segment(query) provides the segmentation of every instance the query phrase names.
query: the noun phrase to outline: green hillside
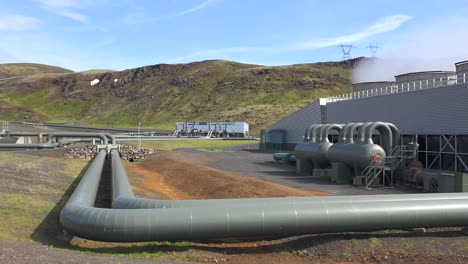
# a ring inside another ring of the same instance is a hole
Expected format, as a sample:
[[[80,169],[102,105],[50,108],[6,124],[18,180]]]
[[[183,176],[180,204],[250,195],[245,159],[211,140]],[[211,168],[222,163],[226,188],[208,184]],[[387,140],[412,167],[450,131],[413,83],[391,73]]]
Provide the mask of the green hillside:
[[[7,64],[0,64],[0,78],[5,78],[19,76],[33,75],[37,74],[52,73],[73,73],[70,70],[59,67],[41,64],[27,63],[9,63]]]
[[[4,108],[9,106],[9,111],[0,111],[0,119],[9,120],[25,120],[59,122],[78,122],[105,126],[136,127],[139,121],[146,127],[165,129],[174,129],[176,121],[244,121],[250,123],[252,131],[259,131],[318,98],[351,91],[350,71],[355,61],[319,63],[269,67],[217,60],[171,65],[161,64],[114,72],[91,72],[60,75],[43,75],[40,79],[31,77],[12,80],[0,81],[0,103]],[[99,83],[93,86],[89,83],[94,79],[100,79]]]

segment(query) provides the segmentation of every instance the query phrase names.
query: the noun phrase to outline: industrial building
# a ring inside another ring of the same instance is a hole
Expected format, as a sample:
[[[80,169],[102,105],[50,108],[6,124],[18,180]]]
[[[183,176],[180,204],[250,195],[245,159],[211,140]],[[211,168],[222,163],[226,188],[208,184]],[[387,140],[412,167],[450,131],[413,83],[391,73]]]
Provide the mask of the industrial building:
[[[176,130],[174,135],[191,136],[196,136],[219,137],[247,137],[249,134],[249,124],[245,122],[176,122]]]
[[[455,63],[456,71],[434,71],[407,73],[395,76],[395,82],[371,82],[354,84],[352,93],[317,100],[274,124],[262,134],[261,145],[262,149],[279,150],[293,150],[297,144],[305,141],[304,133],[311,124],[335,124],[362,123],[380,121],[394,124],[399,130],[400,144],[405,145],[412,143],[417,147],[415,156],[423,170],[435,172],[441,178],[447,176],[449,181],[455,181],[453,175],[457,172],[468,173],[468,61]],[[329,135],[331,142],[338,142],[338,131]],[[447,191],[452,190],[455,184],[449,184]],[[378,132],[374,136],[378,142],[380,136]]]

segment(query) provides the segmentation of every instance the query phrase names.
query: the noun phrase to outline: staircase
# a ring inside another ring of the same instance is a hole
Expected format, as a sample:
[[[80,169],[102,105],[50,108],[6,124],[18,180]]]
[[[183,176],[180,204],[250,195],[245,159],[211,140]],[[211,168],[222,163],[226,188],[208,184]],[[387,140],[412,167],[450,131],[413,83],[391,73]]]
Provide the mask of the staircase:
[[[172,136],[176,137],[180,132],[179,130],[175,130]]]
[[[405,165],[407,159],[411,157],[413,150],[412,145],[397,145],[386,158],[383,162],[376,163],[374,162],[370,163],[369,166],[364,169],[358,179],[365,188],[370,188],[370,186],[389,186],[393,186],[393,179],[395,170],[400,167]]]
[[[208,134],[207,134],[206,138],[211,138],[212,135],[214,130],[209,130]]]

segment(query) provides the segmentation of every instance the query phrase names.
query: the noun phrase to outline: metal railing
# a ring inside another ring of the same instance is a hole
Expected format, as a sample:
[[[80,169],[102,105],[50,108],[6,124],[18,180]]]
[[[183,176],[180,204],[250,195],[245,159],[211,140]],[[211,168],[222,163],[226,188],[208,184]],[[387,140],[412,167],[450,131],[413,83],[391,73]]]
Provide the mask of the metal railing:
[[[427,80],[417,81],[397,84],[390,86],[366,90],[353,92],[325,98],[327,103],[331,103],[371,97],[393,94],[436,88],[468,83],[468,73],[464,73],[448,77],[444,77]]]

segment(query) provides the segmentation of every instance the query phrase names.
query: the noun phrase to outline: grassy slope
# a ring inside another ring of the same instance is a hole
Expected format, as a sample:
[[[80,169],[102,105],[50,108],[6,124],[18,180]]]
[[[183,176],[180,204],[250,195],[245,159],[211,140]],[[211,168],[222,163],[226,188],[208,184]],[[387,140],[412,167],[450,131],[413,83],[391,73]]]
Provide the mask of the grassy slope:
[[[202,150],[210,150],[210,148],[221,147],[226,147],[238,145],[250,144],[257,143],[256,141],[252,140],[193,140],[187,139],[189,140],[165,141],[141,141],[141,147],[154,149],[159,150],[173,150],[179,148],[202,148]],[[127,144],[137,145],[139,143],[131,142]]]
[[[0,81],[0,103],[15,107],[28,108],[35,117],[44,121],[63,122],[71,122],[78,121],[96,125],[109,126],[134,127],[138,122],[142,122],[144,126],[165,129],[173,129],[176,121],[245,121],[249,123],[252,131],[257,132],[318,98],[351,91],[350,66],[340,63],[321,63],[271,67],[244,64],[226,61],[205,61],[187,64],[149,66],[118,72],[97,72],[70,74],[53,77],[49,76],[33,81],[27,79]],[[10,120],[16,116],[0,113],[0,119]],[[98,77],[101,81],[98,85],[90,86],[89,81]],[[119,79],[116,84],[113,79]]]
[[[73,71],[59,67],[41,64],[27,63],[9,63],[7,64],[0,64],[0,78],[18,76],[31,75],[47,73],[70,73]]]

